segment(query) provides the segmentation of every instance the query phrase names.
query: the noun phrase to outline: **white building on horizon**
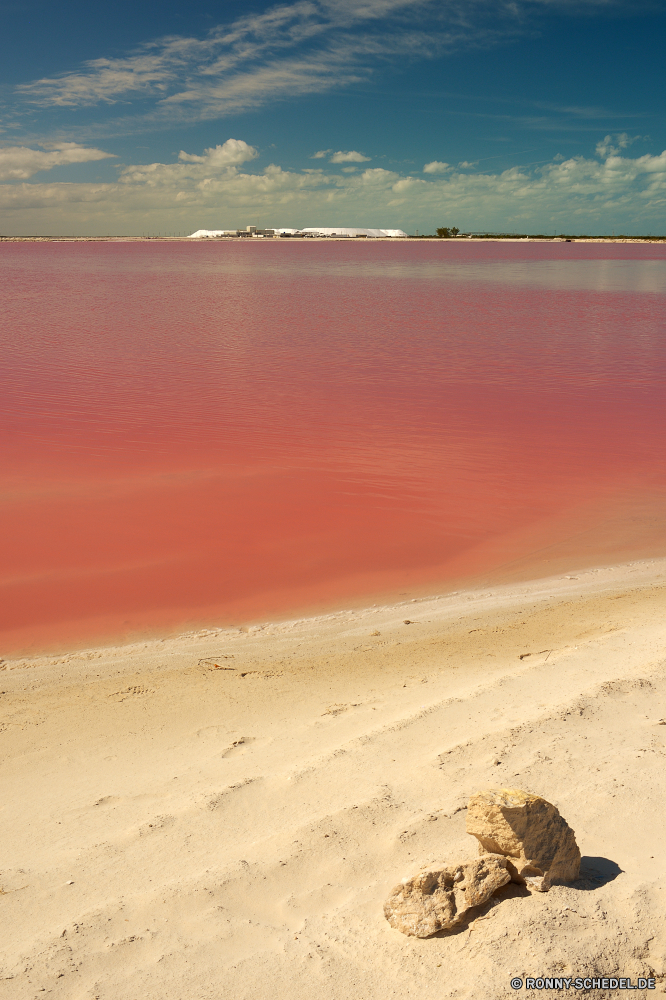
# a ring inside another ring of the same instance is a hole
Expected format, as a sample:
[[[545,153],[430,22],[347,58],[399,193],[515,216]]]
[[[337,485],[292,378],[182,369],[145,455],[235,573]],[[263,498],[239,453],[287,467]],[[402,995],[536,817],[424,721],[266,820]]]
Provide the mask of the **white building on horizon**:
[[[407,237],[408,234],[399,229],[358,228],[336,227],[313,227],[301,230],[301,232],[316,236],[329,237],[339,236],[344,237],[390,238],[396,238]]]
[[[296,237],[301,236],[327,238],[407,238],[408,234],[399,229],[357,228],[343,227],[310,227],[302,229],[279,227],[272,229],[259,229],[254,226],[249,226],[244,230],[198,230],[187,238],[195,239],[229,237],[256,237],[287,236]]]
[[[399,229],[351,229],[345,226],[314,226],[307,229],[301,229],[300,232],[304,233],[308,233],[313,236],[367,236],[368,239],[378,240],[385,239],[395,239],[408,234]]]

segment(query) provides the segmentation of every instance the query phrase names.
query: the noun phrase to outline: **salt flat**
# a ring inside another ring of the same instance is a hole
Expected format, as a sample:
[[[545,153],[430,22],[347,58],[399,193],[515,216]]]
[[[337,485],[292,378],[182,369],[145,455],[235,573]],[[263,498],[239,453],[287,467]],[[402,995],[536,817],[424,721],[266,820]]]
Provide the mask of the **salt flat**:
[[[666,867],[662,851],[666,771],[666,560],[648,560],[556,578],[239,630],[208,630],[165,640],[0,663],[2,771],[0,992],[2,996],[162,1000],[237,998],[349,1000],[395,997],[507,997],[512,976],[656,976],[656,993],[666,990]],[[488,786],[519,787],[553,801],[575,831],[584,860],[581,881],[526,897],[515,886],[460,929],[425,941],[405,937],[388,926],[381,909],[390,887],[425,864],[476,855],[476,842],[464,832],[468,795]]]

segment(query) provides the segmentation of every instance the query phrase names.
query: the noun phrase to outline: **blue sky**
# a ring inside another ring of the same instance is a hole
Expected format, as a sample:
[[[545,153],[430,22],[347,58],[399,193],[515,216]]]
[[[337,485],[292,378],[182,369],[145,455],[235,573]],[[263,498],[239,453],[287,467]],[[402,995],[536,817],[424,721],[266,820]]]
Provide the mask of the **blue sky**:
[[[358,225],[432,231],[437,225],[457,225],[464,230],[666,233],[665,2],[606,0],[300,0],[281,4],[222,2],[214,4],[117,0],[113,5],[13,0],[0,4],[0,234],[133,234],[242,226]]]

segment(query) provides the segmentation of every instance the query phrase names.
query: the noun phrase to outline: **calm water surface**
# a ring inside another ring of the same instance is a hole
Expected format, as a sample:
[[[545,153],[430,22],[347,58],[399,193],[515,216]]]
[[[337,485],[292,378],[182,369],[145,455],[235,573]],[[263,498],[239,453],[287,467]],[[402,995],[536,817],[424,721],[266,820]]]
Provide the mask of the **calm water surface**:
[[[229,624],[396,596],[573,570],[583,566],[666,553],[666,247],[644,245],[238,241],[214,243],[0,244],[2,467],[1,653],[54,648],[207,624]]]

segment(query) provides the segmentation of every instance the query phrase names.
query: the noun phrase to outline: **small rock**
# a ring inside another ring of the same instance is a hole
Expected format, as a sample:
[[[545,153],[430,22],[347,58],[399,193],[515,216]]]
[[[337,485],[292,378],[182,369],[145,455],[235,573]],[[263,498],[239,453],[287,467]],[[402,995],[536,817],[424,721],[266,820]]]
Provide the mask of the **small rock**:
[[[498,854],[508,857],[517,870],[518,876],[515,880],[539,891],[547,891],[555,881],[568,882],[578,878],[581,858],[574,833],[554,806],[541,797],[516,789],[494,789],[475,794],[469,801],[466,827],[468,832],[479,840],[480,855]]]
[[[407,935],[425,938],[455,925],[473,908],[486,902],[495,891],[511,881],[515,870],[507,858],[492,854],[486,854],[474,860],[447,868],[425,871],[405,880],[392,890],[384,906],[385,917],[393,928]]]

